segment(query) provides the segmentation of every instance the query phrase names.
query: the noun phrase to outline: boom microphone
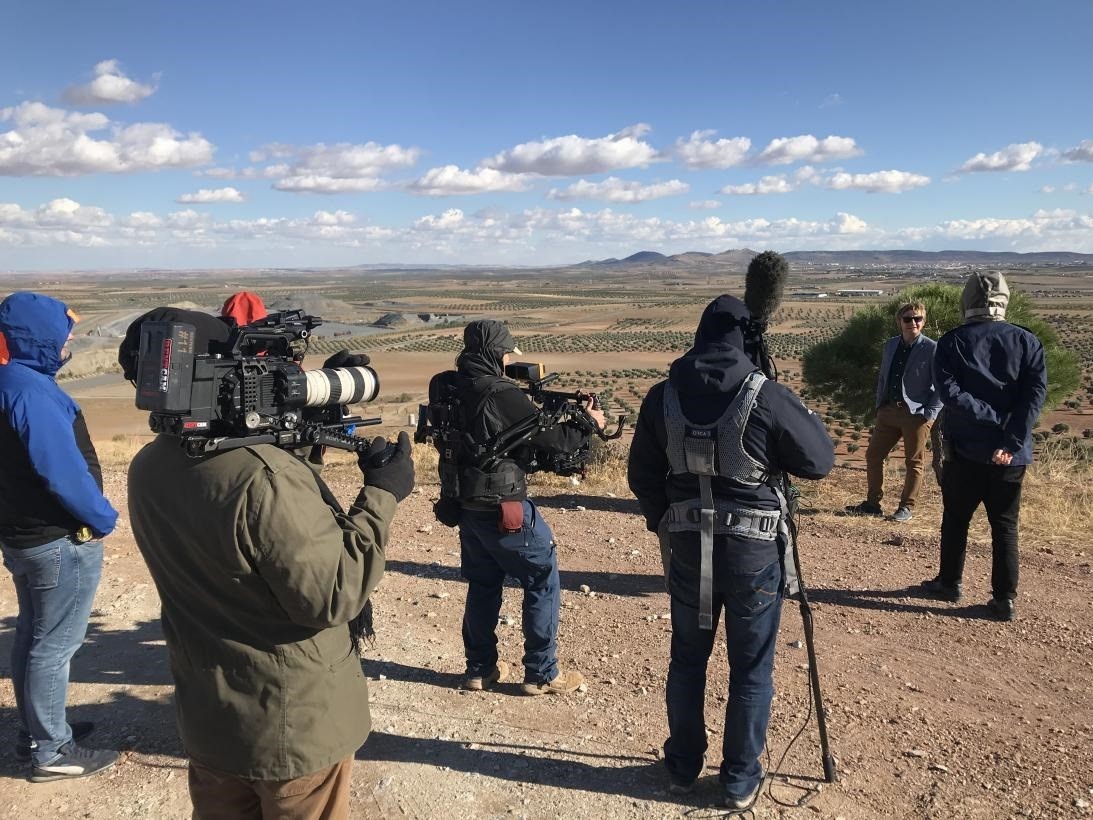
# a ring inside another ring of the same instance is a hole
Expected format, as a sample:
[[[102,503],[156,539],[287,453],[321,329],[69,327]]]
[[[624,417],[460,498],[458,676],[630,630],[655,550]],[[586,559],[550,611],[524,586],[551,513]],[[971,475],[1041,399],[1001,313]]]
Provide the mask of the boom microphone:
[[[753,319],[765,326],[770,320],[780,303],[788,273],[788,264],[783,256],[773,251],[765,251],[752,259],[746,272],[744,301]]]
[[[766,251],[753,258],[746,272],[744,301],[750,313],[755,327],[746,344],[746,351],[768,378],[776,381],[778,376],[777,368],[771,355],[764,335],[770,320],[779,306],[788,274],[788,265],[784,257],[773,251]],[[786,550],[791,552],[794,568],[797,574],[799,607],[801,612],[809,665],[809,680],[810,692],[816,713],[825,782],[831,783],[836,780],[834,759],[830,751],[814,640],[813,615],[801,571],[801,562],[797,548],[796,499],[799,494],[790,484],[788,474],[782,473],[779,478],[780,488],[786,520]]]
[[[777,369],[764,336],[770,320],[780,304],[788,271],[788,264],[781,255],[773,251],[765,251],[752,259],[746,272],[744,302],[751,315],[751,325],[746,334],[745,351],[769,379],[777,380]]]

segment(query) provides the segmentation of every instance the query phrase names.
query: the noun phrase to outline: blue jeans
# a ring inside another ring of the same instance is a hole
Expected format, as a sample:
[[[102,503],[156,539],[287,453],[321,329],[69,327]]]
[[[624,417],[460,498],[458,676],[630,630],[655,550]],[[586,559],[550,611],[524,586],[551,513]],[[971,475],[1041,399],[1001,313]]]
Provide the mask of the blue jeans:
[[[731,572],[724,545],[715,545],[714,568],[713,630],[700,630],[698,624],[699,555],[694,544],[674,548],[670,572],[672,637],[666,696],[670,737],[665,744],[665,762],[670,772],[679,779],[690,782],[700,774],[707,745],[704,716],[707,663],[713,649],[720,612],[724,608],[729,667],[729,695],[726,710],[720,778],[727,795],[740,798],[750,794],[760,782],[763,770],[758,760],[765,744],[773,691],[772,673],[781,609],[783,579],[781,566],[778,560],[755,572]]]
[[[50,762],[71,739],[71,731],[66,719],[65,709],[70,660],[84,640],[94,596],[101,576],[103,549],[101,540],[77,545],[65,538],[31,548],[15,549],[0,545],[5,567],[12,573],[19,607],[11,659],[12,679],[21,726],[37,744],[33,752],[33,761],[37,766]]]
[[[530,501],[524,501],[522,530],[513,534],[498,532],[498,512],[463,510],[459,526],[461,551],[461,573],[469,583],[462,631],[467,663],[467,674],[473,676],[487,674],[498,661],[496,629],[502,601],[502,589],[506,575],[515,579],[524,590],[522,617],[524,640],[525,682],[546,683],[557,676],[556,643],[560,604],[560,585],[554,540],[551,530]]]

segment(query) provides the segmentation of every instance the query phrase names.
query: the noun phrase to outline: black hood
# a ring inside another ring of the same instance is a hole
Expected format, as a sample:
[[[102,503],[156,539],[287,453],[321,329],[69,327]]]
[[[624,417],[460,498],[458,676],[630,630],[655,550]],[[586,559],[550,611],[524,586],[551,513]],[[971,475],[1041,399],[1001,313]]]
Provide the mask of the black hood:
[[[505,353],[517,350],[515,342],[510,332],[503,323],[493,320],[480,320],[468,324],[464,330],[464,348],[457,359],[456,366],[461,374],[475,378],[483,376],[503,376],[502,360]]]
[[[703,312],[695,336],[694,347],[671,365],[669,378],[675,388],[682,394],[703,395],[735,393],[743,380],[758,367],[745,351],[752,325],[750,312],[741,300],[729,295],[722,295],[710,303]]]

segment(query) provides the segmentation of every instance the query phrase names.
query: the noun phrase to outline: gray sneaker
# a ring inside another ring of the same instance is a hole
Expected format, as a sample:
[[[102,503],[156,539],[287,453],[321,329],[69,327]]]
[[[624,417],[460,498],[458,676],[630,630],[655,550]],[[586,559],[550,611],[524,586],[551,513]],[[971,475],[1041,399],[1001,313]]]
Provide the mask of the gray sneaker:
[[[896,510],[889,518],[888,520],[895,522],[905,522],[909,521],[913,518],[913,514],[909,506],[901,505]]]
[[[765,772],[750,794],[738,797],[732,795],[726,792],[724,802],[724,806],[735,812],[742,812],[751,808],[757,799],[764,782]]]
[[[80,778],[113,768],[120,758],[120,752],[112,750],[99,750],[83,748],[72,741],[62,747],[58,755],[48,763],[34,766],[30,781],[36,783]]]

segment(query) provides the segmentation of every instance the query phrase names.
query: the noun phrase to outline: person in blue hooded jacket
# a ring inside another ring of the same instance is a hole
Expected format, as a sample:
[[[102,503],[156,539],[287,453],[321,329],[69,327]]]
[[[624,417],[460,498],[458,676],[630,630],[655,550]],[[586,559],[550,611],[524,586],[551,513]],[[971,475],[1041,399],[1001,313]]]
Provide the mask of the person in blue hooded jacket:
[[[31,781],[38,782],[87,776],[115,765],[118,752],[83,748],[75,742],[94,729],[90,722],[68,724],[65,709],[70,660],[83,642],[103,561],[102,539],[114,529],[118,515],[103,494],[101,471],[80,407],[56,384],[55,376],[71,356],[67,346],[77,317],[62,302],[44,295],[17,291],[0,302],[0,552],[15,584],[19,608],[11,659],[12,678],[20,724],[16,756],[32,761]]]

